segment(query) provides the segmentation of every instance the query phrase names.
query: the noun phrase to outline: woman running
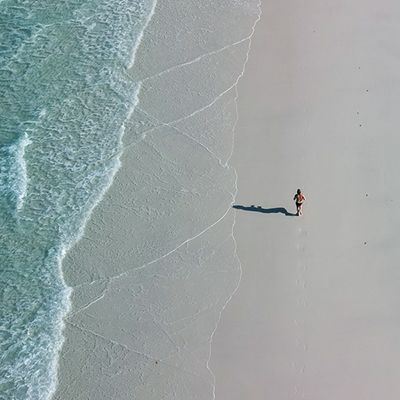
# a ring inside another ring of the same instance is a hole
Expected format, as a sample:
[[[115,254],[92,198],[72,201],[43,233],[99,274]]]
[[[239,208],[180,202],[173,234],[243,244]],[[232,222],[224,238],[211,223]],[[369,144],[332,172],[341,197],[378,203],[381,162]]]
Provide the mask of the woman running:
[[[293,200],[295,201],[297,210],[296,216],[302,215],[302,205],[305,200],[306,200],[300,189],[298,189],[296,194],[295,195]]]

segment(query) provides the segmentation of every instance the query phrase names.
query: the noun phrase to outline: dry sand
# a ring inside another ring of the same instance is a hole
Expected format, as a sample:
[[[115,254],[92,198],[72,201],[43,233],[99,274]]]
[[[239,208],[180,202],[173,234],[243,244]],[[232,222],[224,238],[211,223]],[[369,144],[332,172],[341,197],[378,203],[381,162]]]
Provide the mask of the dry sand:
[[[237,210],[235,232],[243,273],[239,289],[225,310],[213,341],[211,367],[216,376],[216,400],[282,400],[286,399],[331,400],[397,400],[400,395],[399,362],[400,356],[400,283],[398,233],[400,215],[398,177],[400,137],[398,133],[398,105],[400,101],[399,29],[400,4],[393,1],[306,1],[264,0],[262,17],[255,34],[245,75],[239,84],[239,114],[233,163],[239,175],[236,204],[244,206],[260,206],[267,210],[282,207],[294,213],[293,194],[298,187],[302,188],[307,198],[303,217],[292,217],[279,212]]]

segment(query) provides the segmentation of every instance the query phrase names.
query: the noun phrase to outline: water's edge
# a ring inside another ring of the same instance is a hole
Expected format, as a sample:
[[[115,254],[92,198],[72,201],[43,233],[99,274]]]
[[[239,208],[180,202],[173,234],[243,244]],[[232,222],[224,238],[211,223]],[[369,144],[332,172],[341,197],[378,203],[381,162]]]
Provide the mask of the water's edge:
[[[5,0],[0,3],[0,93],[0,236],[2,241],[0,259],[0,398],[47,400],[56,389],[57,367],[63,337],[63,323],[72,303],[72,291],[63,272],[63,260],[84,234],[84,227],[89,217],[109,188],[120,166],[125,125],[137,105],[140,85],[129,73],[140,41],[156,7],[155,0],[80,0],[59,4],[50,4],[45,0],[16,2]]]
[[[213,393],[213,399],[216,399],[216,386],[217,384],[215,375],[212,371],[210,365],[212,354],[213,339],[216,332],[224,311],[233,297],[234,297],[240,286],[243,273],[242,263],[241,262],[237,252],[237,242],[234,234],[236,222],[236,212],[235,210],[232,227],[232,237],[234,244],[234,250],[235,258],[238,263],[240,273],[237,281],[236,286],[227,299],[220,311],[219,316],[214,329],[211,334],[210,343],[209,356],[207,362],[207,367],[212,375],[214,380]],[[238,102],[239,96],[238,84],[245,74],[246,66],[250,55],[251,49],[252,39],[255,33],[257,24],[258,24],[262,17],[262,0],[259,0],[257,5],[259,13],[252,27],[251,33],[249,37],[248,48],[245,61],[243,65],[243,68],[237,80],[235,88],[236,95],[235,99],[236,119],[232,131],[232,150],[227,162],[229,163],[235,151],[235,137],[237,125],[239,118]],[[231,208],[235,203],[237,194],[239,190],[238,183],[238,175],[236,170],[234,167],[235,177],[235,193],[233,197],[233,201],[230,205]]]
[[[66,294],[64,306],[60,313],[58,320],[59,320],[60,331],[62,339],[60,340],[53,363],[52,370],[55,371],[53,384],[49,391],[49,398],[53,398],[58,382],[58,366],[61,349],[65,340],[63,333],[65,326],[64,319],[72,310],[71,296],[73,292],[73,287],[68,286],[64,278],[63,263],[64,257],[73,246],[77,244],[84,234],[86,224],[90,218],[93,211],[102,200],[105,194],[112,186],[115,175],[121,167],[121,163],[120,159],[123,152],[123,138],[125,130],[125,125],[132,115],[139,101],[140,87],[140,81],[136,92],[131,94],[134,98],[132,106],[127,115],[126,120],[121,127],[118,142],[119,151],[115,159],[115,168],[109,173],[108,180],[82,221],[79,231],[74,239],[70,242],[61,250],[61,254],[59,260],[59,268]],[[143,25],[143,29],[138,36],[133,48],[131,58],[128,64],[127,70],[132,68],[134,64],[136,52],[139,47],[145,30],[154,14],[157,3],[157,0],[152,0],[152,6],[148,15]]]
[[[241,273],[233,235],[234,215],[231,210],[237,190],[235,170],[228,164],[234,150],[232,137],[237,119],[237,84],[244,71],[255,26],[260,17],[259,4],[254,1],[245,2],[247,8],[232,0],[218,6],[211,1],[202,5],[220,24],[220,31],[200,40],[193,34],[211,35],[211,30],[196,27],[178,42],[171,42],[175,53],[164,45],[186,25],[184,18],[190,18],[192,3],[184,6],[177,17],[168,3],[159,4],[144,34],[130,75],[141,84],[139,102],[126,126],[121,157],[122,168],[117,171],[112,184],[94,210],[86,225],[84,235],[66,255],[63,265],[66,284],[74,290],[71,294],[72,309],[65,319],[65,342],[60,356],[59,383],[53,399],[116,398],[185,398],[208,399],[216,392],[214,378],[209,368],[212,338],[223,310],[237,288]],[[195,23],[217,27],[209,14],[205,13]],[[213,47],[204,50],[204,43]]]

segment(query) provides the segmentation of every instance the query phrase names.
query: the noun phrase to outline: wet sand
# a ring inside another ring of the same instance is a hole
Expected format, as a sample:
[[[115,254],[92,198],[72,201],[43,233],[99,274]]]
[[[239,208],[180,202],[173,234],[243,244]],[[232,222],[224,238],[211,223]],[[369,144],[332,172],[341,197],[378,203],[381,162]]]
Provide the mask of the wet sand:
[[[239,282],[240,272],[233,235],[234,214],[231,207],[236,191],[236,175],[229,162],[232,152],[232,139],[236,116],[237,83],[242,74],[259,9],[255,0],[244,3],[231,0],[180,1],[169,0],[158,2],[153,16],[145,31],[132,69],[128,72],[133,80],[141,82],[138,105],[126,125],[121,167],[116,174],[112,185],[91,215],[82,238],[68,253],[62,263],[66,284],[72,288],[72,310],[65,318],[64,343],[60,356],[57,390],[53,400],[118,400],[135,398],[142,400],[179,399],[208,400],[214,396],[214,377],[208,366],[212,336],[217,326],[221,312]]]

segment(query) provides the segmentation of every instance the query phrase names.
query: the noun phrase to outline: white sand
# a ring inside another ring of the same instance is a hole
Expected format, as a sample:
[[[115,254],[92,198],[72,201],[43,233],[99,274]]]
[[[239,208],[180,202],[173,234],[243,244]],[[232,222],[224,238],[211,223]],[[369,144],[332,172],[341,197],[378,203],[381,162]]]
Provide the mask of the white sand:
[[[322,400],[397,400],[400,395],[399,363],[400,355],[400,283],[398,229],[400,216],[398,175],[400,139],[398,132],[398,107],[400,100],[399,3],[394,1],[344,1],[324,2],[313,0],[301,1],[263,0],[263,17],[257,27],[245,75],[239,86],[239,122],[236,132],[234,164],[239,174],[237,204],[248,206],[254,204],[265,208],[282,207],[294,213],[293,194],[299,186],[307,197],[303,218],[292,217],[279,213],[263,213],[238,210],[235,232],[243,273],[240,288],[225,311],[213,341],[211,367],[216,376],[216,400],[274,400],[293,399]]]
[[[65,342],[60,357],[58,388],[53,400],[190,400],[210,400],[214,391],[214,378],[208,367],[211,338],[223,308],[237,286],[240,274],[232,232],[234,216],[231,206],[236,190],[236,175],[227,161],[231,157],[233,128],[236,121],[236,86],[249,51],[249,37],[259,13],[256,0],[241,1],[231,0],[164,0],[158,2],[154,15],[145,32],[130,74],[142,83],[138,106],[129,121],[123,140],[125,145],[120,168],[110,189],[93,212],[81,240],[67,255],[63,263],[64,279],[73,289],[71,312],[66,316]]]

